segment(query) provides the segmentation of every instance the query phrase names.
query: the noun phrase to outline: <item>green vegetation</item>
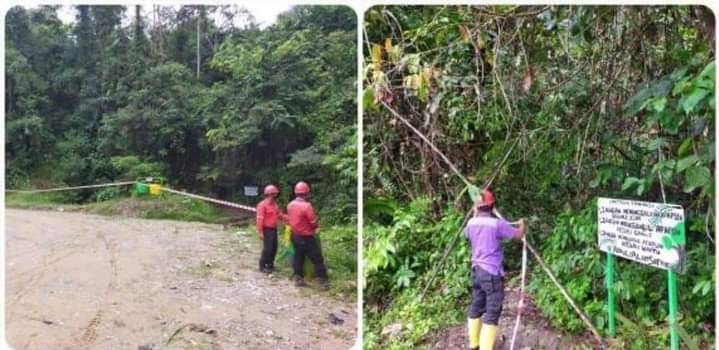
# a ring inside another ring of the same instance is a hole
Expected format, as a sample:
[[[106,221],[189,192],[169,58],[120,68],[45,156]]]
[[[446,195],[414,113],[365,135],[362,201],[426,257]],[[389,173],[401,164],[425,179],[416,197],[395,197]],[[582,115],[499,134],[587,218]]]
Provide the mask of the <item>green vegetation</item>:
[[[165,176],[171,186],[251,205],[256,199],[243,196],[243,186],[262,186],[271,182],[279,184],[282,202],[289,200],[293,184],[303,179],[313,185],[314,203],[327,223],[350,224],[356,221],[356,17],[351,8],[339,6],[294,6],[270,26],[262,29],[248,11],[236,6],[73,6],[76,17],[73,23],[63,23],[58,17],[59,6],[13,7],[6,14],[6,188],[44,188],[65,185],[80,185],[135,179],[146,176]],[[114,198],[113,190],[76,192],[61,195],[68,203],[85,203]]]
[[[184,221],[192,221],[210,223],[220,223],[224,221],[222,214],[216,207],[205,202],[178,196],[164,194],[157,198],[153,197],[146,197],[128,196],[124,193],[120,196],[105,200],[80,204],[70,204],[59,194],[34,194],[12,193],[6,196],[6,206],[12,208],[46,210],[79,211],[102,215],[120,215],[124,216],[151,219],[160,219]]]
[[[597,248],[597,196],[634,199],[682,204],[687,220],[687,273],[679,277],[680,325],[687,339],[702,348],[714,343],[714,260],[715,72],[712,13],[705,7],[520,6],[462,7],[374,7],[366,13],[364,104],[365,228],[365,349],[401,349],[428,348],[438,330],[463,321],[469,298],[469,251],[463,239],[450,252],[432,284],[429,280],[445,249],[458,232],[470,204],[465,185],[429,147],[389,111],[388,106],[408,120],[444,152],[468,179],[479,187],[494,177],[492,185],[501,212],[509,218],[529,218],[529,239],[596,326],[606,331],[604,272],[605,257]],[[617,349],[666,348],[668,341],[666,272],[618,258],[616,280],[617,309],[625,317],[618,320],[618,336],[612,346]],[[530,258],[529,295],[555,327],[567,332],[584,332],[584,326],[542,270]],[[518,276],[521,244],[510,243],[504,247],[509,279]],[[382,334],[383,327],[400,322],[401,331]]]
[[[321,228],[321,240],[322,248],[330,280],[330,288],[329,293],[342,298],[354,304],[357,299],[357,245],[356,225],[339,225],[329,227]]]
[[[11,193],[5,195],[5,203],[6,207],[9,207],[23,209],[56,209],[59,205],[64,204],[58,193],[38,193],[34,194],[18,193]],[[80,207],[77,205],[70,205],[71,208],[75,208]]]
[[[123,198],[100,202],[88,206],[86,210],[91,213],[106,215],[118,215],[139,217],[149,219],[159,219],[185,221],[192,221],[210,223],[220,223],[224,220],[221,213],[216,206],[201,201],[174,195],[163,195],[159,199],[135,197],[136,198]]]

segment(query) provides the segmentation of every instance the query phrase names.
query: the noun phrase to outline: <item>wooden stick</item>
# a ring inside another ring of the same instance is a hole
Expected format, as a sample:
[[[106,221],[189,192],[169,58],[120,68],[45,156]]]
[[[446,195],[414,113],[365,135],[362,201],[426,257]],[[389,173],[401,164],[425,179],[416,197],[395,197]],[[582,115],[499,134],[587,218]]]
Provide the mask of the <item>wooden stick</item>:
[[[540,265],[557,287],[567,301],[573,308],[578,315],[583,321],[593,334],[595,338],[603,349],[606,345],[603,340],[599,333],[588,318],[580,308],[576,304],[569,295],[565,288],[561,285],[550,269],[549,269],[544,261],[535,249],[529,242],[525,240],[528,249],[534,256]]]
[[[419,300],[422,301],[426,292],[432,285],[432,283],[438,272],[448,256],[450,251],[452,250],[457,240],[462,234],[463,229],[467,223],[473,212],[471,208],[466,215],[462,223],[458,232],[454,236],[452,240],[445,249],[443,255],[438,264],[434,265],[431,276],[425,285],[420,295]]]
[[[525,245],[538,261],[540,265],[560,291],[568,302],[590,330],[602,348],[605,348],[606,346],[601,336],[589,319],[584,313],[576,304],[566,290],[560,283],[556,277],[546,264],[534,247],[529,242],[525,237],[523,240]],[[495,207],[494,212],[500,219],[506,220]]]
[[[396,111],[390,106],[386,102],[382,102],[382,105],[395,117],[399,120],[409,128],[425,142],[429,145],[432,150],[440,156],[451,169],[467,186],[471,186],[471,183],[467,180],[450,160],[424,135]]]

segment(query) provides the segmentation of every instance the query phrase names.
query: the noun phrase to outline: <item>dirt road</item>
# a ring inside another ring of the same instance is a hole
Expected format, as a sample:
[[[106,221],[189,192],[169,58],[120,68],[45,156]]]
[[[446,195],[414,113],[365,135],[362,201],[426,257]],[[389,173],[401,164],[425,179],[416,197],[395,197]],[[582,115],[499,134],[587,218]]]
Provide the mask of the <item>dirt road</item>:
[[[563,334],[550,326],[549,321],[544,318],[533,304],[529,295],[526,300],[527,304],[522,314],[522,319],[515,346],[516,350],[547,350],[564,349],[568,350],[597,348],[593,342],[590,334],[580,335],[571,335]],[[516,319],[516,307],[518,303],[519,292],[511,290],[506,293],[502,314],[499,323],[501,333],[495,343],[494,350],[510,350],[512,334]],[[438,340],[430,349],[434,350],[460,350],[467,349],[468,342],[466,325],[462,324],[442,330],[437,336]],[[566,312],[573,312],[570,308]]]
[[[284,277],[268,277],[255,271],[259,246],[254,235],[223,231],[222,226],[174,221],[134,219],[52,211],[34,211],[6,209],[6,340],[17,349],[347,349],[355,342],[357,324],[355,303],[336,300],[314,289],[296,288]]]

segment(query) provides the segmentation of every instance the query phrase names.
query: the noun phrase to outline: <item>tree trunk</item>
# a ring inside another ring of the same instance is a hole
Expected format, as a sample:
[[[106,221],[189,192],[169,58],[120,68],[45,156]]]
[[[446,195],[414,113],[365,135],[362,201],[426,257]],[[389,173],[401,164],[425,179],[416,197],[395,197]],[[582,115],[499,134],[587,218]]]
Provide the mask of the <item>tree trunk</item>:
[[[699,28],[701,32],[705,39],[709,41],[709,47],[712,54],[716,53],[715,52],[715,19],[712,10],[705,6],[693,6],[692,9],[694,14],[699,21]]]
[[[198,81],[200,77],[200,43],[201,45],[200,38],[200,20],[201,18],[199,9],[198,8],[197,27],[197,33],[196,44],[197,48],[196,59],[196,74]]]

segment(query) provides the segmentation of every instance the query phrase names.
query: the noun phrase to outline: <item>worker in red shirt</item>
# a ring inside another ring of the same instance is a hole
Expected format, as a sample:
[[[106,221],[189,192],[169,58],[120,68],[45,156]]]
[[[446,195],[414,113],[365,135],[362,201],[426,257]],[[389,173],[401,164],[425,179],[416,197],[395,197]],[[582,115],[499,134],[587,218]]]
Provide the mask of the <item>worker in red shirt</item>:
[[[313,264],[318,283],[324,290],[328,288],[327,272],[319,243],[315,236],[318,226],[318,218],[311,204],[308,200],[310,189],[309,185],[304,182],[300,182],[295,185],[294,191],[296,198],[288,204],[287,211],[289,219],[289,223],[292,233],[291,237],[295,252],[293,262],[293,268],[294,272],[293,279],[296,286],[305,286],[303,271],[304,260],[306,255],[310,259]]]
[[[260,271],[268,274],[274,272],[274,262],[277,250],[277,226],[279,220],[286,220],[286,214],[282,213],[276,202],[276,198],[279,193],[278,188],[271,184],[264,187],[264,199],[257,204],[256,211],[256,228],[259,236],[263,243],[263,248],[259,262]]]

